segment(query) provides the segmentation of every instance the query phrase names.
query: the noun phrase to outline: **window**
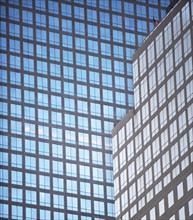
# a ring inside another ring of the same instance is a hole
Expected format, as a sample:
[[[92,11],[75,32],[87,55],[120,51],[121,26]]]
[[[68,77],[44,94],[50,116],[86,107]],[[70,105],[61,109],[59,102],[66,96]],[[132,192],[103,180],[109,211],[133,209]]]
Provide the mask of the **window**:
[[[171,70],[172,72],[174,67],[173,62],[173,53],[172,48],[166,55],[165,59],[166,67],[166,72],[168,76],[171,72]]]
[[[19,21],[20,18],[19,17],[20,13],[19,15],[19,9],[9,7],[9,18],[10,20]]]
[[[77,53],[76,54],[76,65],[82,66],[86,66],[86,55],[85,54]],[[89,60],[90,62],[90,59]]]
[[[156,54],[157,60],[163,52],[163,42],[162,31],[156,38]]]
[[[178,13],[173,19],[173,32],[174,40],[178,37],[181,31],[181,27],[180,16],[180,12],[178,12]]]
[[[58,33],[50,32],[49,31],[49,36],[50,44],[57,45],[59,45],[60,42],[59,35]]]
[[[132,18],[125,17],[125,28],[129,30],[135,30],[135,20]]]
[[[148,47],[148,67],[149,67],[154,63],[155,59],[155,53],[154,49],[155,45],[154,47],[154,40]]]
[[[68,180],[67,178],[67,192],[70,193],[77,194],[77,181],[72,180]]]
[[[172,42],[172,34],[171,30],[172,32],[171,27],[171,21],[164,29],[164,33],[165,45],[165,49],[167,49],[170,45]]]
[[[24,68],[23,66],[24,70],[33,72],[34,70],[34,60],[33,59],[23,58],[23,62]]]
[[[48,4],[48,9],[50,13],[58,14],[59,12],[58,7],[58,3],[57,2],[49,1]]]
[[[183,30],[189,25],[190,21],[189,5],[189,4],[190,3],[186,3],[186,4],[182,9],[182,22]]]
[[[163,215],[163,214],[165,211],[164,199],[162,199],[159,203],[159,216]]]
[[[106,40],[110,40],[111,37],[110,30],[109,28],[100,27],[100,35],[101,39]]]
[[[53,29],[59,29],[59,18],[51,16],[49,16],[49,27]]]
[[[62,20],[62,29],[63,31],[71,33],[72,31],[72,21],[71,20],[63,19]],[[78,30],[75,31],[78,33]]]
[[[102,70],[111,72],[112,71],[112,67],[111,60],[110,59],[102,58]],[[117,68],[119,68],[118,66]]]
[[[146,6],[138,5],[136,7],[137,16],[142,17],[146,17]]]
[[[121,29],[122,25],[122,17],[118,15],[114,15],[113,13],[112,18],[112,25],[115,27],[120,27]]]
[[[61,6],[62,4],[62,8],[61,12],[63,16],[71,17],[72,16],[72,12],[71,5],[66,4],[62,3]]]
[[[138,31],[142,32],[147,33],[147,22],[142,20],[137,20],[137,27]]]
[[[88,48],[89,52],[98,53],[98,42],[97,41],[89,40],[88,41]]]
[[[54,194],[53,197],[53,204],[54,208],[64,209],[64,196],[62,195]]]
[[[65,126],[71,127],[75,127],[75,116],[71,114],[65,114],[64,118],[65,122]]]
[[[28,11],[22,10],[22,21],[25,23],[32,24],[33,22],[32,12]]]
[[[10,66],[11,68],[20,69],[20,59],[21,61],[20,57],[12,55],[10,55]],[[6,57],[1,57],[2,59],[1,60],[3,67],[5,65],[6,61],[6,59],[3,59]]]
[[[95,214],[104,215],[104,202],[100,201],[94,201],[94,212]]]
[[[23,181],[23,176],[22,172],[12,170],[11,173],[11,182],[12,184],[21,185]],[[5,175],[4,181],[2,182],[5,182],[7,176],[5,172],[3,172]]]
[[[83,199],[81,198],[80,200],[81,212],[90,213],[91,213],[91,201],[87,199]]]
[[[12,195],[12,201],[17,202],[23,202],[23,197],[22,199],[23,196],[22,189],[14,188],[12,188],[12,193],[11,191]]]
[[[63,49],[63,62],[67,63],[71,63],[72,65],[73,61],[73,53],[70,51],[64,51]]]
[[[116,42],[123,43],[123,35],[122,31],[114,30],[113,31],[113,41]]]
[[[80,22],[75,22],[75,34],[84,35],[85,35],[85,24]]]
[[[47,23],[46,25],[46,16],[44,14],[40,14],[36,13],[36,24],[37,26],[46,27]]]
[[[34,55],[34,51],[33,44],[25,42],[23,42],[23,53],[27,55],[33,56]]]
[[[50,189],[50,177],[49,176],[39,175],[39,185],[40,189]]]
[[[85,18],[84,12],[84,8],[76,6],[74,8],[74,17],[78,19],[84,20]]]
[[[72,176],[76,177],[77,175],[77,165],[75,164],[70,163],[66,163],[66,172],[67,176]]]
[[[175,66],[177,66],[182,60],[182,44],[181,39],[175,44],[174,48],[175,62]]]
[[[36,9],[43,11],[45,11],[46,6],[45,5],[45,0],[38,0],[34,3],[36,3]]]
[[[190,30],[189,30],[184,34],[183,39],[184,53],[184,57],[185,57],[190,53],[191,49],[191,41]]]
[[[9,41],[9,45],[10,49],[11,52],[20,53],[20,41],[10,39]]]
[[[104,12],[100,12],[100,23],[103,24],[109,25],[110,23],[110,18],[109,13]]]
[[[42,61],[37,61],[37,72],[41,74],[47,74],[47,63]]]
[[[85,39],[83,38],[76,37],[75,40],[75,46],[77,50],[80,50],[85,51],[86,47]],[[65,37],[64,41],[66,42],[67,41],[69,37],[66,39]],[[72,38],[70,35],[70,40]]]
[[[60,50],[55,48],[50,48],[50,60],[59,61],[60,61]]]

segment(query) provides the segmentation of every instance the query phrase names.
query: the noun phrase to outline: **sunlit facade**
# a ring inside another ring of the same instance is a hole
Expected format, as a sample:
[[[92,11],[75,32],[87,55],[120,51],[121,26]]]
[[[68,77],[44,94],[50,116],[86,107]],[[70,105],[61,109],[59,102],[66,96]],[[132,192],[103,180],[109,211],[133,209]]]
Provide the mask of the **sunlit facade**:
[[[159,21],[165,14],[165,9],[170,0],[141,0],[137,1],[103,0],[64,0],[60,1],[38,0],[0,0],[0,102],[0,135],[0,218],[15,219],[42,219],[51,220],[66,219],[71,220],[114,219],[114,201],[112,155],[111,131],[115,124],[133,105],[132,55],[137,47],[153,29],[153,17]]]
[[[193,219],[193,1],[189,0],[185,1],[181,0],[176,5],[160,23],[145,41],[135,54],[133,67],[134,75],[134,98],[135,102],[134,109],[127,114],[113,130],[113,152],[114,174],[115,202],[115,214],[117,220],[140,219],[167,219],[171,220],[180,219]]]

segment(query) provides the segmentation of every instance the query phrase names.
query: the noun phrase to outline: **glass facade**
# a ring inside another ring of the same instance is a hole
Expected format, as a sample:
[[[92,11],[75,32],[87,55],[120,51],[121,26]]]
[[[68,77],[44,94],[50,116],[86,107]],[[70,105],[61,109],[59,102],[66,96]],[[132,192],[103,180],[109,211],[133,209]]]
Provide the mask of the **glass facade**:
[[[135,102],[134,111],[130,111],[126,117],[113,129],[113,153],[114,175],[115,199],[115,214],[118,219],[126,220],[129,219],[192,219],[193,215],[192,206],[193,196],[193,115],[193,55],[192,51],[193,47],[192,34],[193,20],[192,1],[180,1],[176,7],[171,11],[148,38],[134,56],[133,71],[134,69],[134,98]]]
[[[0,0],[0,115],[0,149],[0,196],[0,218],[15,219],[66,219],[70,220],[109,219],[114,219],[114,201],[111,132],[115,124],[133,104],[132,58],[134,51],[153,28],[152,18],[161,19],[165,13],[165,7],[169,4],[169,0],[155,1],[136,1],[132,2],[115,0],[71,0],[56,1],[36,0]]]

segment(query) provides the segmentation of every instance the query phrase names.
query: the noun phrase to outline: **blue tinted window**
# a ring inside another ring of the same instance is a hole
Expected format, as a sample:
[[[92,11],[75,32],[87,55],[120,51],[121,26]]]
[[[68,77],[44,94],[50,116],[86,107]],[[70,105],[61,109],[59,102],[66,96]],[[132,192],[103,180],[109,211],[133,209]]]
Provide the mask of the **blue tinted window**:
[[[123,38],[122,31],[114,30],[113,31],[113,40],[114,42],[118,42],[123,43]]]
[[[20,57],[16,56],[10,55],[10,67],[18,69],[20,69]]]
[[[74,79],[74,75],[73,68],[71,67],[63,66],[63,74],[64,78],[70,79]]]
[[[48,1],[48,9],[50,13],[58,14],[59,13],[58,6],[58,2],[50,1]]]
[[[37,72],[43,74],[47,74],[47,63],[42,61],[37,61]]]
[[[50,32],[49,35],[50,44],[59,45],[60,44],[60,40],[59,35],[58,33]]]
[[[55,17],[51,16],[49,16],[49,27],[53,29],[59,29],[59,19]]]
[[[125,28],[131,30],[135,30],[135,20],[132,18],[125,17]]]
[[[39,26],[46,27],[46,16],[45,15],[36,13],[36,25]]]
[[[71,17],[72,13],[71,5],[66,4],[62,3],[62,8],[61,12],[62,10],[62,15],[65,16]]]
[[[32,8],[32,0],[29,0],[25,1],[27,0],[22,0],[22,6],[29,8]]]
[[[84,8],[83,8],[76,6],[74,8],[74,17],[78,19],[82,19],[83,20],[85,18],[84,13]]]
[[[88,21],[95,22],[97,22],[97,12],[95,10],[87,9],[87,17]]]
[[[117,12],[121,12],[122,8],[121,1],[117,0],[119,1],[115,0],[117,1],[111,1],[112,5],[112,10]]]
[[[124,2],[124,12],[127,14],[134,15],[134,10],[135,12],[134,8],[134,4],[132,3]]]
[[[100,35],[101,39],[108,40],[110,40],[111,36],[110,38],[111,35],[110,34],[110,29],[106,28],[100,27]]]
[[[109,0],[104,0],[106,1],[99,1],[99,7],[103,9],[109,10]]]
[[[113,49],[114,53],[114,57],[121,58],[123,58],[123,47],[122,46],[114,45],[113,47],[114,51]]]
[[[75,23],[75,32],[76,34],[85,35],[85,24],[84,23],[76,22]]]
[[[34,48],[33,50],[34,45],[30,43],[24,42],[23,43],[23,52],[24,54],[33,56],[34,54]]]
[[[36,40],[40,42],[47,42],[46,31],[38,29],[36,29]]]
[[[51,76],[60,77],[61,73],[60,69],[60,65],[52,63],[50,63],[50,74]]]
[[[66,32],[70,32],[71,34],[72,30],[72,21],[70,20],[62,19],[62,30]]]
[[[113,26],[118,27],[122,27],[122,17],[118,15],[112,15],[112,22]]]
[[[16,72],[10,71],[10,83],[16,85],[21,85],[21,74],[18,72]]]
[[[137,20],[137,27],[138,31],[142,32],[147,33],[147,22],[142,20]]]
[[[135,34],[130,33],[126,33],[126,38],[125,36],[126,40],[126,44],[135,46],[136,42],[135,41]]]
[[[1,4],[0,9],[0,17],[2,18],[6,18],[6,10],[5,6],[2,6]]]
[[[76,37],[75,39],[75,43],[76,49],[85,51],[86,46],[85,45],[85,39],[84,38],[80,38]]]
[[[146,14],[146,6],[138,5],[136,7],[137,16],[144,17],[148,16]]]
[[[32,12],[22,10],[22,21],[25,23],[32,24],[33,22]]]
[[[20,53],[20,41],[10,39],[9,41],[10,51],[17,53]]]
[[[36,45],[36,53],[37,57],[43,58],[47,58],[47,47],[45,46],[40,45]]]
[[[19,21],[20,20],[19,17],[19,9],[14,8],[10,8],[9,6],[9,19],[12,20]]]
[[[19,25],[13,24],[10,23],[9,26],[9,34],[12,36],[19,37],[20,35],[20,30]],[[24,37],[24,34],[23,35]]]
[[[98,36],[98,31],[97,26],[91,25],[87,25],[88,31],[88,36],[91,37],[97,38]]]
[[[7,39],[2,37],[1,36],[0,45],[0,49],[3,50],[7,50]]]
[[[73,53],[70,51],[64,51],[63,49],[63,62],[68,63],[73,63]]]
[[[76,53],[76,64],[82,66],[86,66],[86,55],[84,54]]]
[[[60,50],[56,48],[50,48],[50,59],[56,61],[60,61]]]
[[[101,52],[104,56],[105,55],[111,56],[111,45],[107,43],[101,43]]]
[[[43,11],[45,11],[46,7],[45,4],[45,0],[37,0],[35,1],[36,9]]]
[[[14,28],[14,24],[9,24],[9,33],[10,35],[15,36],[15,35],[18,36],[20,35],[20,33],[18,29],[16,32],[15,28],[13,31],[12,28],[13,26]],[[0,21],[0,33],[5,34],[6,34],[7,30],[6,32],[6,22]]]
[[[24,58],[23,60],[24,70],[29,71],[34,71],[34,60],[32,59]]]
[[[32,40],[33,38],[33,29],[29,27],[23,26],[23,37],[24,39],[28,39]],[[38,29],[36,33],[38,35],[39,34]],[[38,37],[37,38],[38,40]]]
[[[90,83],[94,84],[99,85],[100,81],[99,80],[99,73],[98,72],[90,71],[89,70],[89,75]]]
[[[103,24],[110,25],[110,18],[109,13],[105,12],[100,12],[100,23]]]

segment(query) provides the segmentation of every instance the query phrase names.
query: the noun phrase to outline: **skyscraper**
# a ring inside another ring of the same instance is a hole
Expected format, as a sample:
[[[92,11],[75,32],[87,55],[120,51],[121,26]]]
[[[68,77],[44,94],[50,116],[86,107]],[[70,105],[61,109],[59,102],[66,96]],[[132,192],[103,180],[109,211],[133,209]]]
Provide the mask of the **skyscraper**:
[[[149,36],[135,54],[133,67],[134,75],[134,99],[135,101],[134,110],[129,112],[127,116],[117,125],[113,131],[113,147],[115,201],[116,219],[168,219],[172,220],[177,219],[193,219],[193,36],[193,0],[188,0],[184,1],[182,0],[177,3]]]
[[[0,84],[1,92],[0,112],[1,116],[0,129],[1,134],[0,143],[1,150],[0,157],[0,187],[1,191],[0,218],[15,219],[79,219],[114,219],[114,198],[112,164],[111,131],[115,124],[133,105],[132,55],[138,46],[153,28],[153,17],[159,21],[165,14],[165,8],[170,0],[141,0],[137,1],[103,0],[65,0],[61,1],[31,0],[1,0],[0,43]]]

